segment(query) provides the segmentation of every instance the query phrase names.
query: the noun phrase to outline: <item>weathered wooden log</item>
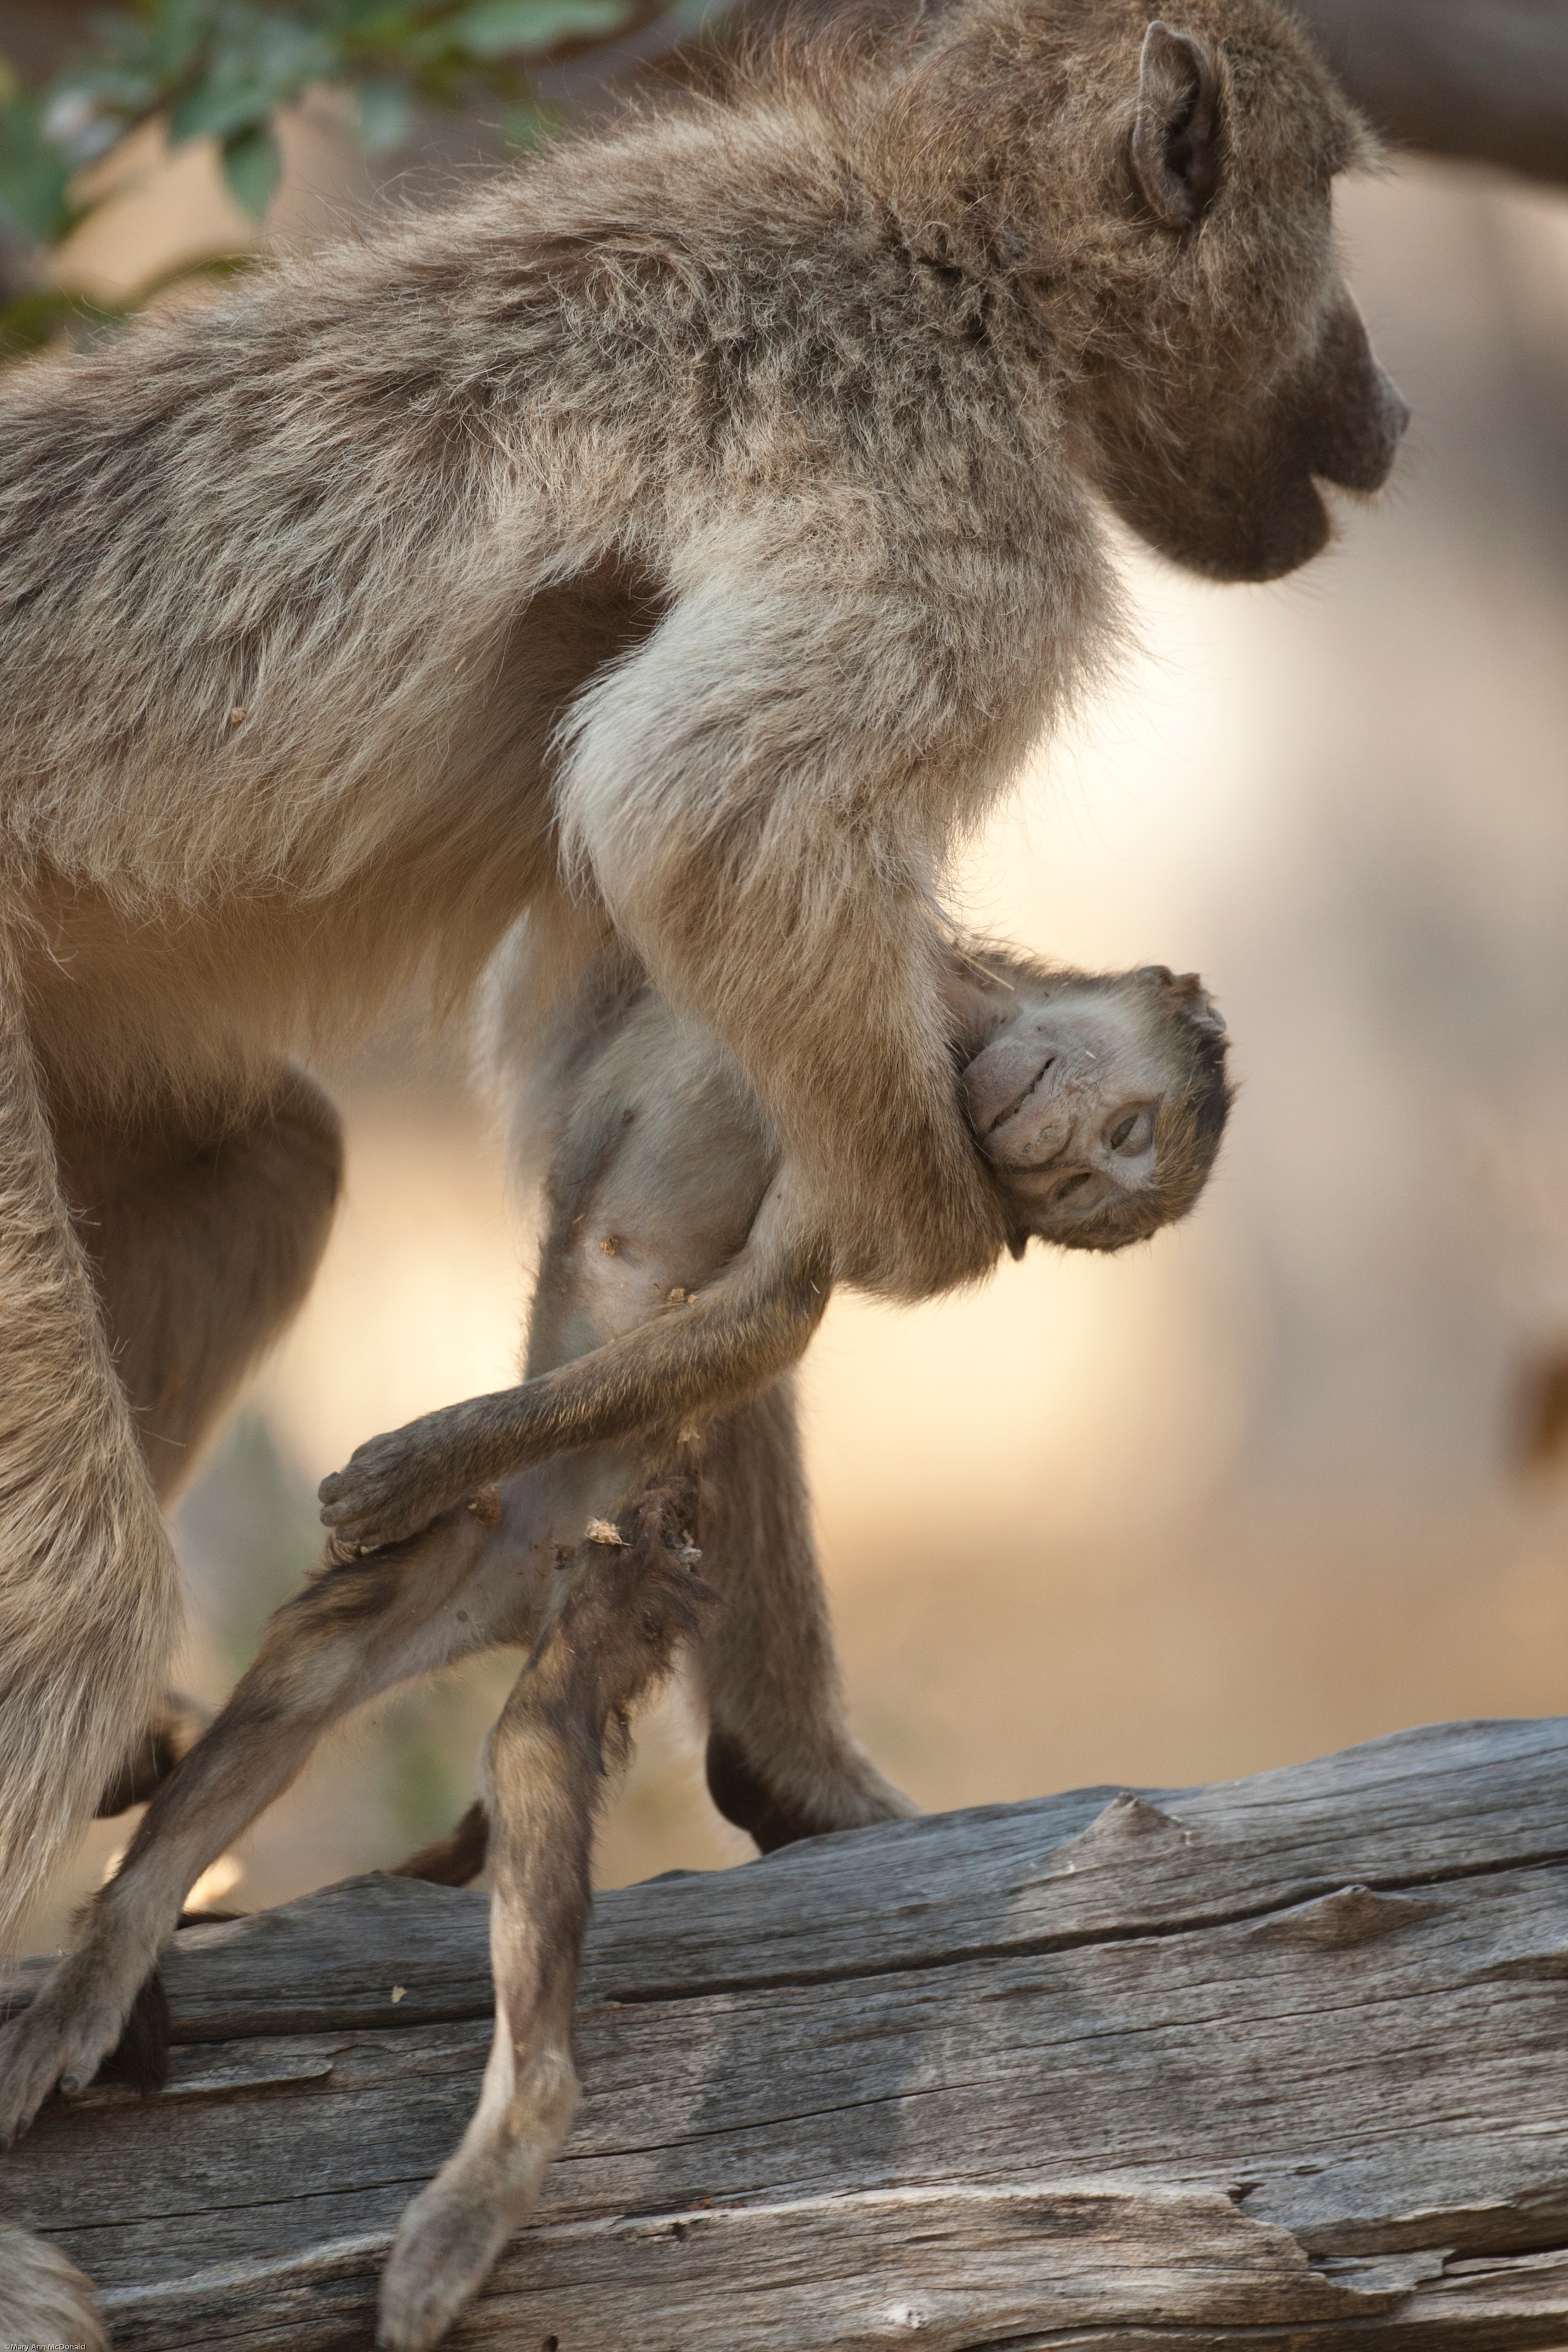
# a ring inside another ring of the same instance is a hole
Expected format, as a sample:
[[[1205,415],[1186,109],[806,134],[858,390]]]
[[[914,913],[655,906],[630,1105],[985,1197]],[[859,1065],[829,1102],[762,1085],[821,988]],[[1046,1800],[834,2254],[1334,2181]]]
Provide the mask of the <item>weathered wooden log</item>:
[[[1568,2342],[1568,1721],[1447,1726],[1381,1740],[1313,1764],[1177,1795],[1089,1791],[822,1839],[722,1874],[680,1874],[599,1897],[586,1956],[577,2032],[585,2101],[542,2205],[450,2341],[536,2352],[840,2352],[1102,2344],[1178,2352],[1339,2341],[1472,2351]],[[399,2209],[456,2141],[474,2098],[489,2029],[484,1898],[380,1875],[353,1880],[261,1916],[180,1934],[165,1967],[177,2044],[169,2090],[147,2103],[109,2085],[47,2113],[0,2168],[0,2210],[56,2237],[97,2283],[120,2347],[318,2351],[368,2344],[376,2274]],[[25,1997],[44,1962],[14,1964],[8,1991]]]

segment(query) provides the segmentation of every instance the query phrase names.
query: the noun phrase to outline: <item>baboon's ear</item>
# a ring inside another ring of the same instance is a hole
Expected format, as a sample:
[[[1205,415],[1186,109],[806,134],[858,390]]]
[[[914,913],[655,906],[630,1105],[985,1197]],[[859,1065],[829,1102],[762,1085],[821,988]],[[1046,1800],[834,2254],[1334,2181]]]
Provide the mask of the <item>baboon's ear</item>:
[[[1179,1004],[1195,1025],[1211,1029],[1219,1034],[1227,1034],[1226,1021],[1196,972],[1175,975],[1167,965],[1152,965],[1139,968],[1132,977],[1156,987],[1168,999]]]
[[[1141,194],[1158,219],[1172,228],[1186,228],[1200,217],[1218,188],[1220,174],[1218,78],[1213,59],[1199,40],[1156,19],[1147,27],[1141,56],[1139,99],[1131,147],[1131,172]]]

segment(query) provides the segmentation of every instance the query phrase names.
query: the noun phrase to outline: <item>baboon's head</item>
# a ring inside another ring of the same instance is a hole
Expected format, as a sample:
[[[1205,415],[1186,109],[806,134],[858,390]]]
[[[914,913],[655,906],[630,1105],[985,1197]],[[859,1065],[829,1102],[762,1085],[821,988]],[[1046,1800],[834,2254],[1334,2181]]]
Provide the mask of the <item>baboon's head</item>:
[[[1372,159],[1372,138],[1294,21],[1270,0],[1172,0],[1166,17],[1154,18],[1150,0],[979,0],[993,26],[985,71],[1036,87],[1027,189],[1016,179],[1005,193],[1047,324],[1057,337],[1081,462],[1115,511],[1161,553],[1217,580],[1265,580],[1286,573],[1321,551],[1331,530],[1321,486],[1368,494],[1385,482],[1408,414],[1375,359],[1333,250],[1331,190],[1337,174]]]
[[[1174,976],[1163,966],[1110,976],[1037,972],[985,958],[984,971],[1011,973],[1010,994],[984,992],[984,1043],[963,1072],[962,1089],[977,1139],[997,1172],[1008,1211],[1014,1255],[1035,1235],[1066,1247],[1111,1252],[1151,1234],[1192,1209],[1215,1162],[1229,1109],[1225,1024],[1195,975]]]

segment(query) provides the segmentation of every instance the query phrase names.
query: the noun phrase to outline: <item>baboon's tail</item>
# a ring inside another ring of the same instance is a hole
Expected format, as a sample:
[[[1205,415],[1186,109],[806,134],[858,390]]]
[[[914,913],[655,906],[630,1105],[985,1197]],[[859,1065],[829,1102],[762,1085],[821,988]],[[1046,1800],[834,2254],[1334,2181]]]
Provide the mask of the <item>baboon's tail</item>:
[[[0,2220],[0,2345],[79,2347],[79,2352],[109,2352],[109,2336],[88,2279],[60,2251],[26,2229]]]
[[[86,1822],[145,1726],[162,1685],[181,1615],[177,1573],[100,1322],[89,1267],[60,1193],[54,1147],[25,1016],[25,1000],[10,937],[0,921],[0,1946],[12,1939],[73,1833]]]

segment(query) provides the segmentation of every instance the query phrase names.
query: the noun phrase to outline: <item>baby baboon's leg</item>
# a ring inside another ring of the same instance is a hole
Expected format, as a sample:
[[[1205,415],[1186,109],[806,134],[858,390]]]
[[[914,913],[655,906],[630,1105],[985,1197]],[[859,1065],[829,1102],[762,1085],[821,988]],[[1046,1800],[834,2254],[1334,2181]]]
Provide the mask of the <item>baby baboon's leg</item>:
[[[800,1456],[793,1381],[788,1378],[715,1426],[706,1444],[700,1532],[704,1574],[724,1603],[706,1620],[696,1654],[698,1685],[710,1718],[706,1772],[712,1799],[725,1817],[748,1832],[763,1852],[826,1832],[912,1816],[917,1809],[880,1775],[848,1727],[828,1612],[816,1561]]]
[[[300,1073],[283,1070],[241,1128],[198,1123],[171,1108],[161,1121],[143,1118],[133,1129],[64,1122],[65,1181],[92,1272],[118,1370],[159,1500],[166,1506],[188,1477],[198,1451],[248,1368],[282,1332],[308,1293],[328,1236],[342,1174],[337,1116],[325,1097]],[[198,1737],[207,1718],[180,1694],[169,1693],[98,1805],[102,1817],[145,1801]]]
[[[620,1517],[621,1545],[588,1543],[492,1734],[489,1754],[492,1962],[497,1995],[496,2030],[479,2102],[458,2148],[404,2214],[384,2281],[377,2343],[390,2352],[419,2352],[437,2342],[535,2202],[542,2172],[567,2132],[578,2093],[569,2039],[583,1937],[590,1904],[591,1828],[608,1768],[625,1758],[627,1714],[705,1615],[706,1589],[684,1559],[694,1496],[687,1485],[648,1492]]]
[[[85,2085],[116,2043],[139,1990],[174,1928],[189,1886],[300,1770],[320,1736],[334,1720],[385,1688],[492,1643],[526,1637],[526,1626],[492,1609],[483,1573],[485,1532],[468,1513],[460,1511],[395,1554],[362,1559],[328,1570],[272,1616],[260,1652],[216,1721],[155,1795],[117,1873],[94,1898],[78,1947],[57,1967],[29,2009],[0,2032],[0,2143],[10,2144],[58,2081],[67,2091]]]

